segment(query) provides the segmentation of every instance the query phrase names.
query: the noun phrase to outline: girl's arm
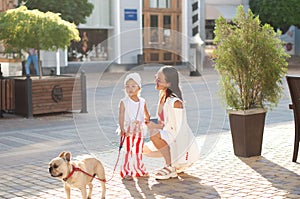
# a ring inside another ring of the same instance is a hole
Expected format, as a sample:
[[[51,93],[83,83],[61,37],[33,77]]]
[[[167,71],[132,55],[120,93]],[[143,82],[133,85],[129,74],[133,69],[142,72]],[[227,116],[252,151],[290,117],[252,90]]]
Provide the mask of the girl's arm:
[[[150,120],[150,115],[148,111],[146,103],[144,105],[144,113],[145,123],[149,122]]]
[[[144,111],[145,119],[145,123],[149,129],[162,129],[164,125],[161,123],[157,124],[151,121],[150,120],[150,115],[147,108],[146,103],[145,104]]]
[[[119,107],[119,122],[120,132],[121,130],[120,135],[123,136],[125,135],[124,123],[125,113],[125,107],[123,101],[121,101]]]

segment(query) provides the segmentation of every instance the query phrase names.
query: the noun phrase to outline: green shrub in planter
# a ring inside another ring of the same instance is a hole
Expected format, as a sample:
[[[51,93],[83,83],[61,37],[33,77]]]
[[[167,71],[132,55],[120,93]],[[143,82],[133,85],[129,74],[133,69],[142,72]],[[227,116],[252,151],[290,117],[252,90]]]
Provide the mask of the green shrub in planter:
[[[273,28],[268,24],[262,25],[258,16],[254,16],[250,9],[245,13],[243,6],[239,6],[237,10],[237,16],[230,22],[220,16],[216,21],[214,42],[218,47],[214,50],[215,68],[218,72],[220,77],[220,91],[228,107],[234,110],[246,110],[256,108],[272,107],[276,106],[282,94],[283,87],[282,82],[283,78],[287,71],[287,63],[286,59],[290,56],[284,50],[282,41],[279,38],[281,32],[275,32]]]
[[[236,17],[230,22],[221,17],[216,20],[214,43],[218,46],[214,52],[215,62],[215,67],[219,74],[220,78],[220,90],[224,100],[230,110],[229,113],[229,119],[233,143],[234,155],[243,157],[260,156],[261,154],[266,110],[266,106],[271,108],[277,104],[282,94],[283,88],[282,84],[283,78],[287,71],[287,63],[286,59],[290,56],[284,50],[282,41],[279,38],[280,32],[276,33],[272,27],[268,24],[262,25],[258,17],[254,16],[250,9],[245,14],[243,6],[239,6]]]

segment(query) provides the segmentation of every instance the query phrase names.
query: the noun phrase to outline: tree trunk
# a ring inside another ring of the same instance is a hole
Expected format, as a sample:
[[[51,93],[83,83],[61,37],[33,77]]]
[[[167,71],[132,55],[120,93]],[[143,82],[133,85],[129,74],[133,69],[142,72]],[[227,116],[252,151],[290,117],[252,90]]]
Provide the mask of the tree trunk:
[[[40,49],[36,50],[38,51],[38,63],[39,75],[40,80],[42,77],[41,62],[40,61]]]

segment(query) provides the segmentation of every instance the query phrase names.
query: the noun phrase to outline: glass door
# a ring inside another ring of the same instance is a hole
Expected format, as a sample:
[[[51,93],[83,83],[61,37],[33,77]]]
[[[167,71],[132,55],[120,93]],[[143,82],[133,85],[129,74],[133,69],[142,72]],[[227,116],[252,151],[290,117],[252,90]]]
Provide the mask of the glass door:
[[[143,51],[146,63],[166,63],[171,64],[181,62],[181,39],[180,35],[181,29],[181,14],[176,12],[172,10],[171,4],[167,0],[165,4],[167,8],[159,8],[157,9],[153,8],[153,4],[148,5],[152,8],[147,9],[144,8],[143,15],[143,22],[144,28]]]

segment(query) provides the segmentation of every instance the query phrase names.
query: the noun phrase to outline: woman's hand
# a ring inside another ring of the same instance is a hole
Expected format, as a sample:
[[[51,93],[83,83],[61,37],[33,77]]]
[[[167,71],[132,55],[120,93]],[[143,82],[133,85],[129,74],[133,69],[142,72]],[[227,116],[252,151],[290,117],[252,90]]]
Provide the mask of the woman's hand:
[[[148,129],[151,130],[153,129],[153,124],[155,124],[151,121],[146,121],[145,123]]]
[[[157,124],[151,121],[147,121],[149,122],[146,122],[147,127],[149,130],[158,129],[162,129],[164,126],[165,125],[161,122],[160,122]]]

